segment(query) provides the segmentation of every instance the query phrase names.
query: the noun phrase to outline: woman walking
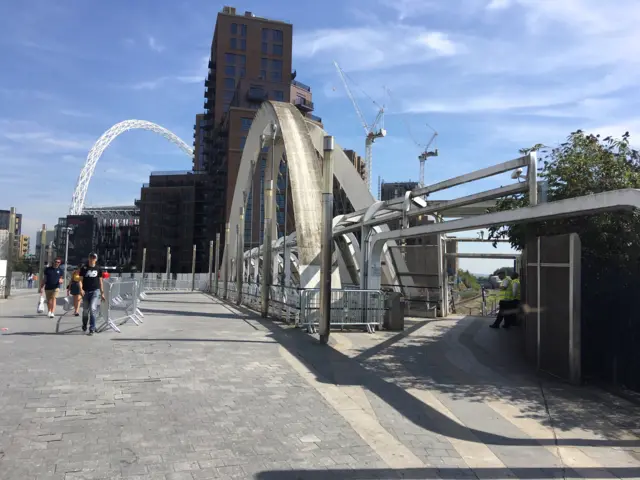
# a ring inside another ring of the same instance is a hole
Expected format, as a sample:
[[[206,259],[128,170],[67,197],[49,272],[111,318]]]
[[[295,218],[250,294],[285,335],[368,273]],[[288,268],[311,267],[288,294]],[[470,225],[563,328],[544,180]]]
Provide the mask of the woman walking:
[[[75,270],[72,275],[71,281],[67,287],[67,294],[73,296],[74,316],[79,316],[79,310],[81,303],[82,299],[81,286],[80,284],[81,278],[79,274],[79,270]]]

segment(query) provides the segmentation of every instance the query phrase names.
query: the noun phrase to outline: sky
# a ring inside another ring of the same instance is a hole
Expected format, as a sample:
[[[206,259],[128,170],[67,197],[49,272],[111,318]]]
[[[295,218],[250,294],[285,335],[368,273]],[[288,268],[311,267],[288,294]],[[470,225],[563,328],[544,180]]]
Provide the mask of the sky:
[[[364,131],[331,62],[336,60],[347,74],[357,100],[368,121],[373,121],[377,108],[370,98],[385,106],[387,136],[374,144],[373,178],[390,182],[419,179],[418,156],[432,133],[427,124],[437,130],[438,157],[430,158],[426,167],[426,184],[518,157],[518,149],[539,143],[554,146],[576,129],[616,136],[640,133],[640,95],[637,87],[640,75],[640,4],[637,0],[381,0],[305,2],[244,0],[231,6],[294,24],[294,67],[298,79],[312,87],[316,114],[322,118],[326,129],[344,147],[364,151]],[[117,0],[88,2],[84,0],[4,0],[0,2],[0,209],[15,206],[22,215],[25,233],[33,237],[43,223],[51,227],[67,213],[76,181],[90,147],[112,124],[129,119],[149,120],[168,128],[191,145],[195,115],[203,110],[204,80],[216,16],[224,4],[205,0]],[[131,205],[152,170],[190,170],[191,160],[166,139],[147,131],[130,131],[117,138],[100,158],[87,195],[86,205]],[[509,176],[500,176],[453,189],[433,198],[452,198],[511,183]],[[475,273],[490,272],[506,263],[501,260],[462,260],[461,266]],[[466,244],[460,251],[509,252],[508,245]]]

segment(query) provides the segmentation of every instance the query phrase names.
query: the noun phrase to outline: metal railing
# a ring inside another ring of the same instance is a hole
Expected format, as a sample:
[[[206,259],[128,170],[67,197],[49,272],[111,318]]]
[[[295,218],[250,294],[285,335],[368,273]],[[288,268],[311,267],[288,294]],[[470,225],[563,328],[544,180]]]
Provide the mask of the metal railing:
[[[364,327],[369,333],[382,328],[386,309],[386,292],[377,290],[343,289],[336,289],[331,292],[331,327],[343,329],[354,327]],[[270,285],[268,315],[273,318],[280,319],[314,333],[319,323],[320,311],[320,289],[301,289],[279,285]],[[260,311],[262,306],[261,285],[257,284],[242,284],[241,304],[256,311]],[[238,298],[237,286],[235,282],[224,283],[220,281],[218,297],[224,298],[226,292],[226,300],[236,303]]]
[[[118,328],[129,321],[131,321],[137,325],[143,322],[144,316],[140,310],[139,306],[140,298],[140,286],[138,280],[122,281],[118,279],[104,281],[104,287],[105,301],[101,302],[98,321],[103,323],[97,326],[97,331],[101,332],[110,329],[119,333],[122,331]]]
[[[384,318],[386,294],[378,290],[367,290],[352,289],[348,290],[331,290],[331,326],[343,329],[356,326],[363,327],[370,333],[382,327]],[[320,315],[320,289],[308,289],[301,291],[300,299],[300,320],[299,325],[311,332],[315,332],[316,327],[319,323]]]

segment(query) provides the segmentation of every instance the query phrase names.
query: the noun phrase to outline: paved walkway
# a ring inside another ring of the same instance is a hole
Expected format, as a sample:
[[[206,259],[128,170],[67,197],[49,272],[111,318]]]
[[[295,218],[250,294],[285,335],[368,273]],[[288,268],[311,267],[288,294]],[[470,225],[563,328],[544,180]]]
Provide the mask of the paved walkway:
[[[261,320],[251,312],[226,305],[203,294],[152,294],[144,304],[146,317],[143,326],[125,325],[121,334],[104,333],[91,337],[81,335],[78,319],[66,316],[54,321],[35,314],[36,296],[0,302],[0,328],[7,328],[0,341],[0,479],[20,480],[123,479],[191,480],[215,478],[293,479],[444,478],[640,478],[640,407],[589,388],[578,389],[534,377],[526,367],[513,361],[514,331],[494,331],[486,328],[486,320],[467,319],[412,322],[403,334],[333,333],[331,347],[317,345],[313,338],[296,329]]]

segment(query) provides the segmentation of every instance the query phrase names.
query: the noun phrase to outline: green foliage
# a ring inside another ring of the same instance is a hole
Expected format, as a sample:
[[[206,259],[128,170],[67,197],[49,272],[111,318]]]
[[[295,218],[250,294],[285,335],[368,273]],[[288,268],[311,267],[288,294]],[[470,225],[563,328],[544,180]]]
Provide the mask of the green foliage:
[[[464,285],[467,289],[478,290],[480,289],[480,285],[476,277],[466,270],[458,269],[458,275],[460,279]]]
[[[625,188],[640,188],[640,154],[629,145],[630,134],[626,133],[619,139],[587,134],[579,130],[571,134],[566,142],[555,148],[550,149],[539,144],[529,149],[520,150],[524,154],[534,150],[542,153],[542,163],[538,170],[539,181],[548,181],[548,202]],[[575,232],[580,234],[583,251],[600,256],[622,256],[627,255],[629,245],[640,245],[640,215],[636,212],[613,212],[603,214],[536,223],[493,227],[489,229],[489,239],[508,238],[513,248],[522,249],[528,236],[553,235]],[[528,206],[528,194],[523,194],[500,199],[494,211],[501,211]]]
[[[505,266],[497,269],[493,272],[493,275],[497,275],[500,273],[498,272],[504,271],[506,276],[507,276],[511,277],[515,271],[514,268],[509,266]]]

